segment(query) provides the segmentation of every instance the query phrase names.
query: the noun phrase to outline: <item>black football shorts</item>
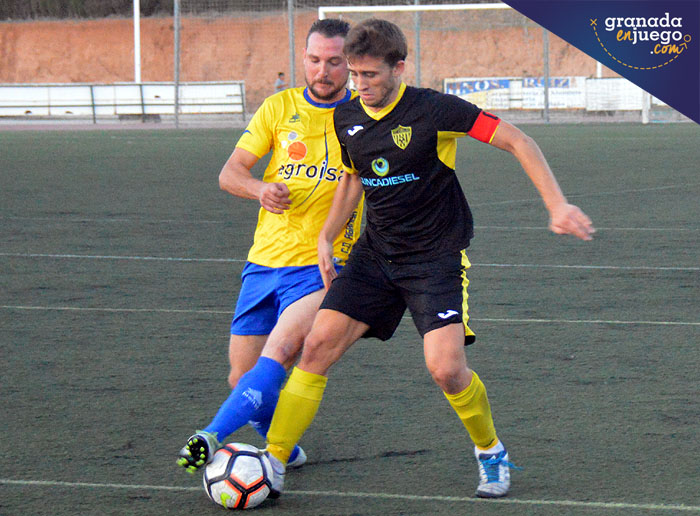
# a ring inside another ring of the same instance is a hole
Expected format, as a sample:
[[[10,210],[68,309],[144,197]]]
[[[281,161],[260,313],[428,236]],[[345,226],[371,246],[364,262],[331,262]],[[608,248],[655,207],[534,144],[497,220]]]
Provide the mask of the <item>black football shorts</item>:
[[[370,326],[364,337],[376,337],[385,341],[392,337],[407,307],[422,338],[427,332],[450,324],[463,322],[465,327],[465,345],[473,343],[476,335],[468,328],[467,285],[466,269],[470,266],[465,251],[453,252],[428,262],[414,263],[398,263],[387,260],[358,242],[352,252],[346,264],[332,283],[322,303],[320,308],[338,311]]]

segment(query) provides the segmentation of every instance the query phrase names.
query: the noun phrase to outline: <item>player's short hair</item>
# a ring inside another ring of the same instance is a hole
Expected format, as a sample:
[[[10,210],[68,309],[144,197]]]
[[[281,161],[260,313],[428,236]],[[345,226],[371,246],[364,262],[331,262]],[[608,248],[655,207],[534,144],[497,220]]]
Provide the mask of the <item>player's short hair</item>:
[[[350,62],[356,57],[369,56],[382,59],[391,67],[395,66],[398,62],[406,59],[407,53],[407,44],[405,36],[398,26],[386,20],[374,18],[369,18],[352,27],[346,38],[343,51]]]
[[[306,40],[307,47],[308,45],[309,38],[313,33],[317,32],[327,38],[332,38],[338,36],[345,38],[350,30],[350,26],[348,22],[339,19],[327,18],[329,19],[317,20],[315,21],[310,28]]]

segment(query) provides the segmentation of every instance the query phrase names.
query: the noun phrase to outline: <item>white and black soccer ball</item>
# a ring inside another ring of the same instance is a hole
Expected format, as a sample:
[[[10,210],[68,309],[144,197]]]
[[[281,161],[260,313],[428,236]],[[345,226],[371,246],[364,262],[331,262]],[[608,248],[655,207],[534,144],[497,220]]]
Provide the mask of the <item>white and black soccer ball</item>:
[[[255,507],[264,501],[270,493],[271,483],[269,479],[272,469],[268,457],[260,450],[254,446],[241,443],[229,443],[215,453],[212,462],[207,465],[204,471],[203,480],[204,487],[208,497],[217,504],[228,509],[249,509]]]

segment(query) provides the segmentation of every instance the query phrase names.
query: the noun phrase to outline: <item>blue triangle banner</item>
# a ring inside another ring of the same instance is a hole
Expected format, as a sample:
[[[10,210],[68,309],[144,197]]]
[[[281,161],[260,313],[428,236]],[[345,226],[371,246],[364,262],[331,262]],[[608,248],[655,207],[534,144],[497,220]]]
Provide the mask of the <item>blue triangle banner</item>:
[[[700,0],[503,0],[519,12],[696,122],[700,124]]]

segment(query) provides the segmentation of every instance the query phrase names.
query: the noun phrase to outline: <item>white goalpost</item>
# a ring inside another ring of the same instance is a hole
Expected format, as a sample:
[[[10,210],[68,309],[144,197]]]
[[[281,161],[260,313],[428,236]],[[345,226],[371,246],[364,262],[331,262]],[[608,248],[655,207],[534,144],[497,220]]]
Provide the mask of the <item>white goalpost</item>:
[[[448,4],[432,5],[422,4],[409,6],[405,5],[360,6],[320,6],[318,9],[319,19],[325,19],[327,12],[337,13],[370,12],[374,13],[379,12],[409,12],[432,11],[465,10],[506,9],[511,9],[511,7],[503,3],[494,3],[492,4]]]
[[[419,14],[422,12],[438,12],[443,11],[468,10],[511,9],[507,4],[501,3],[490,3],[488,4],[454,4],[432,5],[415,5],[411,6],[403,5],[361,6],[320,6],[318,9],[318,15],[319,19],[324,19],[327,12],[338,13],[341,17],[345,14],[358,13],[378,13],[407,12],[414,13],[414,22],[416,61],[415,60],[416,72],[415,82],[419,87],[421,82],[420,47],[420,18]]]
[[[445,77],[465,76],[468,66],[463,66],[464,71],[438,72],[435,67],[451,53],[452,57],[462,49],[468,48],[469,37],[483,28],[505,26],[529,27],[534,34],[536,25],[512,9],[509,5],[500,2],[480,4],[454,4],[380,5],[340,6],[319,6],[318,11],[318,19],[324,19],[332,14],[352,22],[368,16],[379,14],[400,26],[413,45],[410,51],[413,55],[410,64],[409,79],[414,85],[442,89]],[[451,49],[442,48],[431,53],[426,49],[433,48],[441,32],[447,33],[455,42],[456,47]],[[537,37],[533,37],[530,42],[534,53],[540,56],[544,56],[542,43],[536,43]],[[492,16],[476,13],[499,12],[504,14]],[[548,70],[544,69],[543,75],[548,76]],[[474,24],[475,15],[480,21]],[[509,75],[517,75],[514,69]],[[546,58],[542,63],[548,67]],[[459,33],[462,38],[454,38]]]

